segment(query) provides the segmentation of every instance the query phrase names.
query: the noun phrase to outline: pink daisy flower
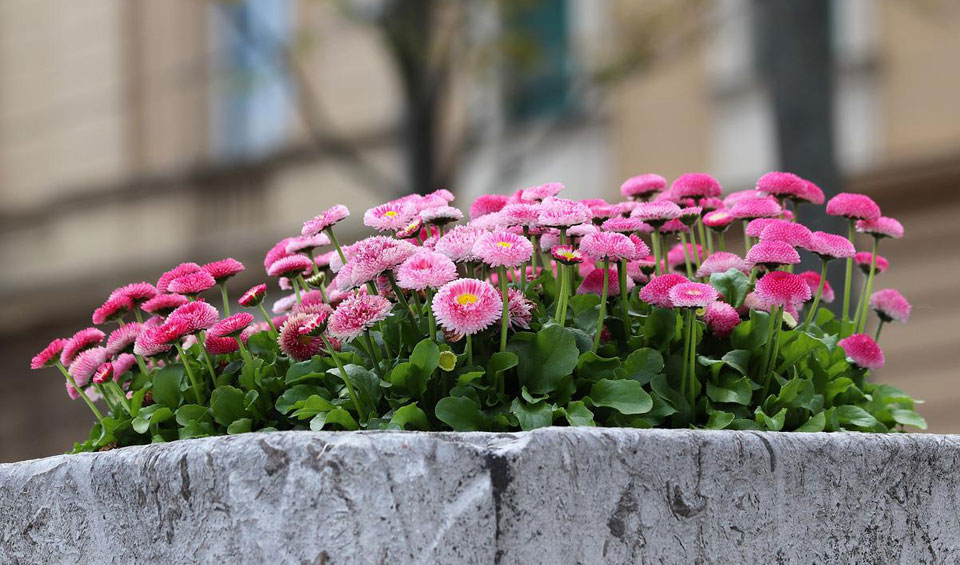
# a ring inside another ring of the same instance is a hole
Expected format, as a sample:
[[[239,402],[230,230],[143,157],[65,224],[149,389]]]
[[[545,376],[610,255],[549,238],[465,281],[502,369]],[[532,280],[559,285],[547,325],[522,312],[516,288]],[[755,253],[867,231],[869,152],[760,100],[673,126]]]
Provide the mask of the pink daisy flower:
[[[739,219],[771,218],[778,217],[782,214],[782,209],[779,203],[775,199],[764,197],[739,200],[730,207],[730,212],[735,217]]]
[[[239,351],[239,346],[235,339],[231,337],[219,337],[208,334],[205,339],[204,343],[204,347],[210,355],[226,355]],[[241,338],[245,344],[247,340],[243,338],[241,333]]]
[[[666,186],[667,182],[665,178],[659,175],[653,174],[644,174],[632,177],[623,182],[620,188],[621,195],[626,198],[637,199],[644,199],[655,193],[663,190]]]
[[[160,294],[148,300],[141,305],[141,309],[145,312],[162,316],[166,316],[180,306],[190,301],[187,298],[178,294]]]
[[[715,273],[725,273],[731,269],[735,269],[745,273],[749,271],[744,260],[738,255],[733,253],[719,251],[712,254],[705,259],[696,273],[697,278],[708,278]]]
[[[891,288],[877,291],[872,294],[869,299],[869,305],[884,322],[897,321],[905,324],[909,319],[911,311],[911,305],[899,291]]]
[[[418,216],[412,220],[405,226],[395,232],[395,236],[400,239],[412,239],[420,235],[424,225],[424,220]]]
[[[777,268],[782,265],[795,264],[800,263],[800,258],[798,253],[794,247],[787,243],[780,241],[761,241],[750,248],[746,255],[745,260],[747,266],[751,268],[757,265],[761,265],[770,270]]]
[[[666,274],[654,277],[640,290],[640,299],[654,306],[662,308],[672,308],[673,304],[669,295],[670,289],[674,286],[690,282],[687,278],[679,274]]]
[[[755,218],[757,219],[750,220],[747,225],[745,230],[745,234],[750,237],[759,238],[765,228],[775,222],[780,220],[776,218]]]
[[[837,235],[820,231],[812,232],[809,246],[806,248],[816,254],[824,260],[828,260],[840,258],[850,258],[855,256],[856,252],[854,245],[847,238]]]
[[[659,228],[659,232],[662,234],[688,233],[690,228],[679,219],[674,219],[666,222],[661,226]]]
[[[672,268],[678,267],[686,264],[683,244],[676,244],[667,252],[667,263]],[[694,248],[693,244],[686,243],[686,256],[692,264],[695,262],[695,253],[702,261],[703,255],[703,248],[698,243]]]
[[[723,231],[736,219],[730,211],[725,209],[717,209],[706,213],[703,217],[703,221],[704,225],[716,231]]]
[[[82,387],[86,386],[95,372],[101,365],[107,361],[108,357],[106,348],[102,347],[95,347],[81,351],[71,363],[68,370],[69,373],[74,379],[78,387]]]
[[[489,231],[501,229],[506,225],[501,211],[499,212],[485,215],[470,221],[469,226],[479,229],[482,231]]]
[[[876,238],[891,238],[898,239],[903,237],[904,233],[904,229],[900,222],[893,218],[885,217],[880,217],[874,220],[858,220],[856,223],[856,231],[869,234]]]
[[[485,233],[476,240],[474,247],[474,254],[487,264],[493,267],[516,267],[531,259],[533,247],[530,241],[524,237],[502,230],[498,231]]]
[[[290,358],[299,361],[307,360],[320,353],[324,345],[322,339],[302,330],[309,325],[315,323],[322,315],[299,313],[290,315],[279,329],[278,344],[281,351]]]
[[[121,376],[131,370],[136,364],[136,360],[135,356],[129,353],[121,353],[112,363],[114,374],[114,381],[119,380]]]
[[[735,191],[725,196],[723,199],[724,208],[730,209],[735,204],[740,201],[744,200],[761,198],[765,198],[765,195],[753,189],[749,189],[747,190]]]
[[[54,365],[57,359],[63,350],[65,346],[70,340],[58,338],[52,341],[42,350],[33,357],[31,361],[30,368],[34,370],[44,367]]]
[[[267,270],[268,276],[275,277],[280,277],[284,276],[292,278],[311,270],[313,265],[309,258],[302,255],[289,255],[273,262]]]
[[[329,333],[341,341],[348,342],[356,338],[390,315],[392,304],[389,300],[380,296],[372,296],[361,293],[357,293],[341,302],[330,317],[328,327]]]
[[[208,334],[217,337],[231,337],[238,336],[248,325],[254,321],[254,316],[248,313],[243,312],[234,314],[217,322],[210,327]]]
[[[143,303],[157,296],[157,289],[152,284],[145,282],[138,282],[129,284],[116,289],[111,293],[108,299],[113,299],[122,296],[129,298],[135,306]]]
[[[131,322],[119,327],[110,334],[107,340],[106,348],[109,356],[114,357],[127,350],[131,349],[137,337],[143,328],[142,324],[135,322]]]
[[[768,172],[758,179],[756,189],[761,192],[781,198],[797,198],[801,195],[805,194],[806,188],[806,183],[801,177],[787,172]]]
[[[213,277],[217,284],[222,284],[227,280],[245,270],[245,266],[238,260],[231,258],[226,258],[221,260],[205,264],[202,268]]]
[[[134,353],[144,357],[148,357],[164,353],[170,350],[174,341],[178,338],[177,332],[173,331],[175,329],[164,324],[159,326],[144,328],[137,337],[134,344]]]
[[[592,220],[592,213],[588,206],[576,201],[551,197],[543,201],[538,221],[541,226],[559,228],[573,226],[578,224],[587,223]]]
[[[169,325],[173,328],[179,331],[181,336],[208,329],[218,321],[219,317],[219,313],[216,308],[205,302],[191,302],[179,307],[168,316],[165,325]]]
[[[508,320],[511,327],[515,329],[529,329],[533,311],[537,305],[526,297],[523,292],[514,288],[508,288]],[[502,304],[502,294],[500,294],[500,299]]]
[[[311,253],[314,249],[328,245],[332,242],[326,233],[321,232],[312,236],[302,236],[290,238],[285,248],[286,254]]]
[[[606,231],[628,234],[636,232],[647,233],[652,233],[652,227],[637,218],[617,217],[613,217],[603,222],[601,226]]]
[[[449,223],[455,222],[463,218],[463,212],[456,208],[449,206],[440,206],[426,209],[420,212],[420,218],[426,223],[432,225],[445,225]]]
[[[90,327],[78,331],[65,343],[60,355],[60,362],[65,366],[70,365],[76,356],[84,350],[101,344],[106,335],[99,329]]]
[[[812,271],[807,271],[797,275],[804,279],[811,291],[811,295],[815,295],[821,280],[819,273]],[[828,280],[824,280],[824,285],[821,296],[821,301],[828,304],[833,302],[835,298],[835,294]]]
[[[678,219],[687,226],[691,226],[695,224],[700,217],[702,212],[702,208],[698,206],[689,206],[681,209],[681,215]]]
[[[699,205],[705,212],[710,211],[717,210],[723,208],[723,202],[721,198],[715,197],[704,197],[699,200]]]
[[[92,322],[96,325],[100,325],[112,321],[119,320],[134,308],[133,300],[126,296],[118,296],[108,299],[105,303],[95,310],[92,315]]]
[[[459,279],[442,286],[433,298],[432,307],[438,322],[444,329],[457,335],[471,335],[480,332],[500,320],[502,312],[502,299],[500,293],[487,282],[474,279]]]
[[[637,255],[636,245],[626,236],[615,232],[600,232],[584,236],[580,244],[580,251],[587,257],[595,261],[607,260],[614,261],[635,259]]]
[[[594,294],[602,296],[603,284],[603,276],[604,272],[602,268],[594,268],[586,274],[576,292],[578,294]],[[617,265],[610,265],[608,272],[608,297],[617,297],[620,293],[620,288],[618,282],[619,271]],[[629,276],[627,279],[627,288],[628,292],[636,286],[633,281]]]
[[[266,294],[267,288],[267,284],[259,284],[246,291],[238,300],[238,304],[244,307],[254,307],[261,304]]]
[[[868,274],[870,270],[873,256],[871,252],[859,252],[854,255],[854,260],[864,274]],[[890,264],[888,260],[878,254],[876,257],[875,273],[883,273],[888,269]]]
[[[644,275],[650,275],[655,271],[656,265],[655,257],[651,255],[640,256],[636,261],[631,261],[628,265],[628,267],[633,267],[639,270]],[[635,282],[641,282],[643,281],[637,280]]]
[[[301,233],[304,236],[311,236],[331,227],[344,219],[350,215],[349,209],[345,206],[338,204],[326,210],[312,219],[304,222]]]
[[[560,263],[567,265],[573,265],[582,263],[584,259],[583,254],[571,245],[556,245],[550,248],[550,252],[553,259]]]
[[[536,227],[538,224],[541,207],[539,203],[534,204],[530,203],[517,203],[504,206],[500,213],[504,226],[520,226],[530,228]]]
[[[395,269],[407,259],[418,252],[418,247],[404,240],[400,240],[384,236],[372,236],[354,244],[353,256],[338,275],[344,274],[343,271],[347,271],[349,284],[343,290],[360,286],[375,279],[386,271]]]
[[[771,271],[755,282],[755,292],[758,298],[770,306],[777,306],[788,307],[808,301],[811,297],[811,291],[806,281],[798,275],[782,271]]]
[[[854,334],[839,341],[838,344],[845,352],[849,361],[863,369],[873,370],[877,370],[883,367],[885,360],[882,351],[874,339],[864,334]]]
[[[642,284],[647,282],[650,278],[644,273],[640,260],[635,260],[633,261],[628,261],[626,267],[627,275],[632,282],[636,284]],[[650,261],[650,270],[653,271],[653,261],[651,256]]]
[[[198,272],[202,270],[201,266],[195,263],[189,262],[187,263],[182,263],[176,267],[162,274],[157,283],[156,288],[158,292],[163,293],[172,292],[168,290],[168,286],[172,280],[189,274]]]
[[[523,189],[521,196],[522,201],[541,201],[547,198],[556,196],[565,186],[557,181]]]
[[[598,233],[600,230],[597,226],[591,223],[586,223],[582,224],[579,224],[572,226],[567,229],[567,235],[573,238],[581,238],[590,234]]]
[[[265,255],[264,262],[264,268],[265,270],[269,269],[272,264],[278,260],[293,254],[286,251],[286,247],[296,238],[290,237],[279,240]]]
[[[296,294],[290,294],[275,301],[270,310],[275,314],[280,314],[288,312],[293,308],[296,303]]]
[[[112,379],[114,375],[113,365],[109,362],[103,362],[95,371],[91,379],[94,384],[102,384]]]
[[[631,217],[638,219],[646,223],[655,228],[662,226],[666,222],[679,218],[682,213],[681,208],[675,203],[668,201],[656,201],[654,202],[644,202],[635,207],[631,213]]]
[[[651,251],[645,242],[637,235],[632,234],[628,236],[628,237],[634,247],[634,252],[633,256],[631,260],[641,257],[647,256],[651,254]]]
[[[388,203],[369,209],[365,212],[363,221],[365,226],[373,228],[379,231],[395,231],[402,228],[416,215],[417,211],[415,207],[407,203]]]
[[[398,268],[396,272],[397,285],[402,288],[420,291],[429,288],[437,288],[457,278],[457,269],[452,260],[445,255],[434,251],[422,250],[405,260]]]
[[[668,292],[668,296],[675,307],[698,308],[704,307],[718,299],[719,294],[711,285],[702,283],[692,282],[688,282],[675,285],[670,288]]]
[[[715,301],[707,305],[704,314],[704,320],[709,331],[715,336],[722,339],[730,336],[735,328],[741,321],[739,314],[735,308],[725,302]]]
[[[786,243],[794,247],[809,248],[811,244],[812,233],[807,227],[801,224],[784,220],[774,220],[764,227],[759,236],[760,241],[778,241]]]
[[[594,223],[600,224],[607,219],[621,216],[622,210],[620,206],[604,202],[599,204],[589,205],[593,218]]]
[[[559,236],[559,230],[548,230],[543,232],[540,238],[540,249],[545,252],[549,252],[554,246],[560,245]]]
[[[469,210],[469,216],[471,220],[492,213],[498,212],[507,205],[508,196],[497,194],[486,194],[478,197],[471,206]]]
[[[216,285],[216,280],[207,272],[202,270],[173,279],[167,286],[167,292],[190,296],[195,296],[211,288]]]
[[[825,202],[825,196],[822,190],[814,183],[808,180],[804,179],[804,190],[800,193],[792,198],[796,201],[804,201],[810,203],[810,204],[821,205]]]
[[[671,191],[674,196],[678,198],[686,198],[719,197],[722,193],[722,188],[719,182],[713,177],[707,174],[701,173],[686,173],[675,179],[671,186]]]
[[[862,194],[850,193],[839,193],[828,201],[826,207],[826,214],[836,216],[842,216],[850,219],[875,220],[881,217],[880,208],[872,199]]]

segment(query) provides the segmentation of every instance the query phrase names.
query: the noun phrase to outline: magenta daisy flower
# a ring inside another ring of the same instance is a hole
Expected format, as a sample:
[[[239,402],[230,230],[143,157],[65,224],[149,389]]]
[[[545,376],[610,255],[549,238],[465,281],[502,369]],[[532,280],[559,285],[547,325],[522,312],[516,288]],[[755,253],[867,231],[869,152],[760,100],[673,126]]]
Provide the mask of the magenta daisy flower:
[[[698,244],[695,246],[687,242],[686,246],[679,244],[674,245],[667,253],[667,263],[672,269],[686,264],[687,258],[692,263],[696,260],[695,255],[703,260],[703,248]]]
[[[741,199],[730,207],[730,213],[735,217],[742,220],[749,220],[759,218],[772,218],[779,217],[782,213],[782,209],[779,203],[775,199],[767,197]]]
[[[854,334],[839,341],[838,344],[845,352],[849,361],[863,369],[876,370],[882,368],[885,363],[884,355],[874,339],[864,334]]]
[[[267,288],[267,284],[259,284],[246,291],[238,300],[238,304],[246,308],[255,307],[260,304],[261,304],[266,294]]]
[[[679,218],[682,213],[681,208],[675,203],[668,201],[656,201],[654,202],[644,202],[635,207],[631,213],[631,217],[638,219],[646,223],[655,228],[662,226],[669,221]]]
[[[162,316],[166,316],[180,306],[190,301],[187,298],[178,294],[160,294],[148,300],[141,305],[141,309],[145,312]]]
[[[68,370],[69,373],[74,379],[78,387],[82,387],[86,386],[95,372],[101,365],[107,361],[108,357],[107,351],[105,347],[95,347],[81,351],[71,363]]]
[[[550,248],[551,257],[558,262],[565,265],[573,265],[582,263],[584,259],[583,254],[571,245],[555,245]]]
[[[464,215],[460,209],[450,206],[440,206],[426,209],[420,212],[419,216],[426,224],[433,225],[445,225],[462,219]]]
[[[704,314],[704,320],[709,331],[715,336],[722,339],[730,336],[735,328],[742,321],[737,310],[727,303],[719,301],[714,301],[706,306]]]
[[[873,256],[870,252],[859,252],[854,255],[854,260],[864,274],[868,274],[869,273]],[[883,273],[888,269],[890,264],[888,260],[878,254],[876,257],[876,263],[875,267],[876,273]]]
[[[312,219],[304,222],[301,233],[304,236],[312,236],[328,228],[330,228],[350,215],[349,209],[345,206],[338,204],[326,210]]]
[[[594,294],[602,296],[604,271],[602,267],[592,269],[583,279],[577,290],[577,294]],[[619,270],[617,265],[611,265],[608,270],[608,297],[617,297],[620,293],[620,288],[616,281],[618,280]],[[629,276],[627,279],[627,288],[628,292],[636,286],[633,281]]]
[[[662,234],[669,234],[688,233],[690,228],[679,219],[674,219],[666,222],[661,226],[660,226],[658,231]]]
[[[272,306],[271,311],[275,314],[280,314],[288,312],[293,308],[296,303],[296,294],[290,294],[275,301]]]
[[[500,320],[502,312],[502,299],[500,293],[487,282],[474,279],[459,279],[446,284],[439,289],[432,302],[432,307],[438,322],[444,329],[457,335],[471,335],[480,332]]]
[[[800,177],[794,174],[786,172],[768,172],[759,178],[756,185],[757,190],[764,193],[781,198],[795,199],[806,193],[806,181]]]
[[[213,277],[217,284],[222,284],[227,280],[245,270],[245,266],[238,260],[231,258],[226,258],[221,260],[205,264],[202,268]]]
[[[675,307],[686,308],[701,308],[717,300],[720,294],[710,285],[702,283],[692,282],[687,282],[675,285],[670,288],[668,294],[670,300]]]
[[[567,235],[573,238],[581,238],[587,235],[597,233],[601,230],[597,226],[591,223],[585,223],[572,226],[567,229]]]
[[[122,296],[129,298],[136,306],[141,304],[157,296],[157,290],[155,286],[146,282],[138,282],[129,284],[116,289],[110,294],[109,299],[113,299]]]
[[[738,202],[744,200],[761,198],[765,198],[765,195],[753,189],[746,190],[736,191],[725,196],[723,199],[724,208],[729,209]]]
[[[768,305],[787,307],[797,305],[810,300],[812,293],[805,279],[797,275],[783,271],[771,271],[755,282],[755,292],[758,298]]]
[[[670,189],[673,195],[678,198],[688,198],[719,197],[722,193],[722,188],[719,182],[713,177],[707,174],[701,173],[685,173],[676,179],[672,184]]]
[[[382,232],[387,231],[395,231],[404,227],[417,213],[416,207],[408,203],[402,203],[394,202],[384,204],[367,210],[364,215],[364,225],[375,229]]]
[[[285,248],[285,253],[290,254],[303,253],[307,254],[311,253],[314,249],[328,245],[332,242],[326,233],[321,232],[312,236],[301,236],[290,238]]]
[[[911,305],[899,291],[891,288],[877,291],[872,294],[869,299],[869,307],[875,311],[880,318],[885,322],[895,321],[903,323],[908,322],[911,311]]]
[[[798,275],[806,282],[810,289],[812,294],[815,294],[820,284],[821,279],[820,274],[814,271],[806,271]],[[828,280],[824,280],[824,285],[821,296],[821,301],[828,304],[833,302],[835,298],[835,293]]]
[[[814,253],[824,260],[828,260],[842,258],[850,258],[855,256],[856,252],[854,245],[846,238],[841,236],[820,231],[812,232],[810,243],[807,249]]]
[[[267,270],[268,276],[275,277],[286,277],[295,278],[299,275],[312,270],[313,264],[310,259],[302,255],[289,255],[273,262]]]
[[[606,231],[628,234],[637,232],[644,233],[648,233],[652,232],[652,227],[641,220],[637,218],[629,217],[613,217],[603,222],[601,226]]]
[[[31,361],[30,368],[34,370],[39,369],[43,367],[55,365],[56,361],[69,340],[61,338],[57,338],[52,341],[42,350],[33,357]]]
[[[747,266],[751,268],[758,265],[762,265],[769,270],[775,269],[782,265],[795,264],[800,263],[800,258],[798,253],[794,247],[787,243],[780,241],[761,241],[750,248],[746,255],[745,260]]]
[[[542,202],[542,207],[538,219],[538,223],[543,227],[565,228],[579,224],[588,223],[592,220],[592,213],[588,206],[576,201],[572,200],[557,198],[548,198]]]
[[[305,361],[320,353],[324,345],[322,339],[302,330],[315,322],[321,315],[316,314],[299,313],[290,315],[279,329],[278,344],[281,351],[290,358],[299,361]]]
[[[622,210],[620,206],[604,202],[599,204],[589,205],[590,210],[593,215],[593,220],[595,224],[600,224],[609,218],[621,217]]]
[[[106,346],[107,352],[110,357],[114,357],[129,349],[131,350],[136,338],[143,329],[142,323],[132,322],[119,327],[109,335]]]
[[[469,216],[471,220],[475,219],[488,214],[498,212],[507,205],[508,196],[499,194],[486,194],[478,197],[471,206],[469,210]]]
[[[182,263],[176,267],[162,274],[156,285],[157,292],[166,293],[171,292],[168,288],[168,286],[172,280],[189,274],[198,272],[202,270],[202,267],[195,263],[190,262],[186,263]]]
[[[528,239],[506,231],[501,230],[482,234],[476,241],[474,247],[474,254],[487,264],[493,267],[516,267],[531,259],[534,248]]]
[[[698,202],[703,211],[706,212],[717,210],[723,208],[723,201],[718,197],[703,197]]]
[[[880,208],[872,199],[862,194],[850,193],[839,193],[828,201],[826,207],[826,213],[829,215],[845,217],[849,219],[870,220],[875,220],[881,217]]]
[[[812,233],[807,227],[801,224],[784,220],[774,220],[764,227],[759,236],[760,241],[778,241],[786,243],[794,247],[799,247],[807,249],[811,246],[811,241]]]
[[[524,188],[521,195],[521,199],[524,201],[541,201],[548,198],[556,196],[559,192],[563,190],[564,185],[558,182],[553,182],[531,187]]]
[[[529,329],[533,311],[536,307],[535,303],[527,298],[519,289],[512,288],[508,288],[508,318],[510,326],[514,329]],[[500,297],[502,303],[502,293]]]
[[[662,308],[670,308],[674,306],[669,295],[670,289],[674,286],[690,282],[687,278],[679,274],[666,274],[653,277],[640,291],[640,299],[654,306]]]
[[[412,239],[420,235],[424,225],[424,220],[418,216],[413,219],[405,226],[395,232],[395,236],[400,239]]]
[[[705,259],[696,273],[696,278],[708,278],[715,273],[725,273],[731,269],[734,269],[745,273],[749,271],[744,260],[738,255],[733,253],[719,251],[712,254]]]
[[[167,287],[167,292],[190,296],[195,296],[211,288],[216,285],[216,280],[207,272],[203,270],[192,273],[171,280]]]
[[[723,231],[736,219],[730,211],[725,209],[717,209],[706,213],[703,217],[703,224],[708,227],[716,231]]]
[[[328,330],[331,335],[344,342],[349,342],[356,338],[390,315],[392,304],[389,300],[380,296],[374,296],[361,293],[356,293],[339,304],[329,319]]]
[[[880,217],[874,220],[858,220],[856,223],[856,231],[869,234],[876,238],[891,238],[898,239],[903,237],[904,233],[904,229],[900,222],[893,218],[887,217]]]
[[[756,238],[759,238],[765,228],[777,221],[782,221],[777,218],[757,218],[749,221],[745,229],[745,235]]]
[[[94,384],[103,384],[112,379],[114,375],[113,365],[109,362],[103,362],[94,372],[91,379]]]
[[[254,316],[248,313],[243,312],[232,315],[217,322],[210,327],[208,334],[217,337],[234,337],[239,335],[248,325],[254,321]]]
[[[96,325],[100,325],[112,321],[120,320],[134,308],[133,300],[126,296],[118,296],[110,298],[92,313],[92,322]]]
[[[208,334],[204,340],[204,347],[209,355],[226,355],[239,351],[239,346],[235,338],[229,337],[219,337]],[[246,344],[246,339],[243,338],[241,333],[241,338]]]
[[[666,186],[667,182],[665,178],[656,174],[643,174],[629,178],[623,182],[620,188],[621,195],[626,198],[635,199],[644,199],[648,198],[653,194],[662,191]]]
[[[273,263],[282,258],[292,255],[292,254],[286,251],[286,247],[296,238],[290,237],[279,240],[265,255],[264,262],[264,269],[268,270]]]
[[[106,334],[99,329],[90,327],[78,331],[65,343],[60,355],[60,362],[66,366],[70,365],[76,356],[84,350],[101,344]]]
[[[119,380],[121,376],[131,370],[136,364],[136,360],[135,356],[129,353],[122,353],[115,358],[115,359],[112,363],[115,381]]]
[[[643,240],[637,235],[632,234],[628,236],[628,237],[634,247],[634,252],[633,256],[631,260],[641,257],[647,256],[651,254],[651,250]]]
[[[637,252],[635,244],[625,235],[614,232],[600,232],[587,235],[581,240],[580,251],[589,258],[595,261],[609,260],[607,261],[631,260],[636,258]]]
[[[418,247],[405,240],[400,240],[384,236],[373,236],[360,241],[354,245],[353,256],[341,271],[347,271],[349,284],[343,290],[360,286],[374,280],[386,271],[395,269],[407,259],[418,251]]]
[[[457,278],[457,269],[452,260],[445,255],[433,251],[421,250],[404,261],[396,270],[396,278],[398,287],[420,291],[429,288],[437,288]]]
[[[165,325],[144,328],[137,337],[134,344],[134,353],[144,357],[148,357],[164,353],[170,350],[174,341],[179,338],[175,328]]]
[[[166,320],[165,325],[170,325],[179,330],[181,336],[208,329],[216,323],[219,318],[219,313],[216,308],[205,302],[196,301],[185,304],[181,306],[171,313]]]
[[[518,226],[530,228],[535,228],[538,224],[541,207],[539,203],[517,203],[505,205],[499,213],[499,217],[502,218],[504,226]]]

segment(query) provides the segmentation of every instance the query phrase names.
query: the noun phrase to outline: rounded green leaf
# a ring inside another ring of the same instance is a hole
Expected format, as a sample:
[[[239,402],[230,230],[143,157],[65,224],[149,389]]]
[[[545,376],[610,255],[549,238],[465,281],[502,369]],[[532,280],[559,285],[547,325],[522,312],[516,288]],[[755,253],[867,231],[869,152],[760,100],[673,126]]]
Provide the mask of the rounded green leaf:
[[[653,400],[639,382],[631,380],[618,380],[602,379],[593,385],[590,392],[589,400],[594,406],[611,408],[625,415],[643,414],[647,412],[653,407]]]

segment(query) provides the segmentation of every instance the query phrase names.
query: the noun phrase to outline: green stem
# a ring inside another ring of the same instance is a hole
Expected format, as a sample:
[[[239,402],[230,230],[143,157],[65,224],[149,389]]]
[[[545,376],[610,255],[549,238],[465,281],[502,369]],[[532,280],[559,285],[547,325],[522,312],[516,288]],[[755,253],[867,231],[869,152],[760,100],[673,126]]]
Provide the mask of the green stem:
[[[298,306],[302,304],[301,295],[299,284],[297,280],[297,276],[290,279],[294,288],[296,299]]]
[[[535,278],[537,277],[538,258],[540,253],[539,248],[539,238],[534,234],[531,238],[534,250],[531,257],[531,276]]]
[[[433,296],[431,288],[425,289],[426,295],[426,307],[428,314],[430,339],[435,341],[436,339],[437,331],[436,322],[432,306]]]
[[[369,330],[364,331],[364,338],[374,365],[375,371],[377,375],[383,378],[382,370],[380,366],[380,361],[377,349],[370,334]]]
[[[331,357],[337,366],[338,370],[356,410],[362,423],[367,421],[366,415],[362,409],[354,388],[337,353],[331,344],[325,336],[321,334],[320,336]]]
[[[815,314],[820,302],[823,290],[825,286],[827,272],[828,262],[825,258],[820,261],[822,262],[820,277],[820,281],[813,301],[805,319],[800,329],[806,329],[815,318]]]
[[[679,237],[683,253],[685,266],[688,278],[693,279],[693,272],[689,255],[686,236],[683,231],[679,231]]]
[[[844,291],[844,296],[842,308],[842,315],[841,322],[849,321],[849,312],[851,285],[853,273],[853,265],[854,259],[851,257],[846,260]],[[850,219],[848,231],[848,239],[853,245],[855,237],[855,221]],[[841,326],[841,336],[846,335]]]
[[[692,425],[696,420],[696,391],[694,385],[696,381],[696,345],[697,347],[695,327],[696,314],[694,309],[690,308],[687,314],[687,323],[689,327],[690,342],[689,346],[688,371],[688,391],[691,414],[690,419]]]
[[[748,253],[751,246],[750,238],[747,234],[747,227],[749,222],[746,220],[742,221],[745,252]]]
[[[765,346],[764,374],[763,372],[764,384],[762,394],[760,401],[762,403],[767,397],[772,373],[772,369],[771,365],[775,362],[775,357],[779,348],[773,344],[778,341],[780,329],[782,325],[783,307],[775,307],[770,316],[771,323],[768,333],[768,340]]]
[[[229,306],[228,293],[225,284],[220,284],[221,295],[225,316],[230,316],[230,310]]]
[[[139,307],[135,307],[133,310],[134,315],[137,322],[142,324],[143,322],[142,315],[140,311]]]
[[[698,232],[700,236],[701,243],[705,243],[708,255],[713,253],[713,245],[712,230],[705,229],[703,222],[702,223],[702,218],[698,218],[697,225]]]
[[[697,247],[697,240],[695,237],[695,231],[691,225],[689,236],[690,234],[690,243],[691,243],[689,252],[692,257],[692,262],[696,267],[698,271],[701,265],[700,258],[700,253]],[[701,238],[700,243],[701,247],[703,246],[703,242]]]
[[[306,253],[311,262],[314,274],[315,275],[320,275],[320,271],[313,254],[313,249],[309,249]]]
[[[335,248],[342,263],[346,264],[347,260],[335,235],[331,225],[325,229],[331,241]]]
[[[687,397],[688,374],[688,365],[687,361],[689,354],[690,344],[692,333],[691,328],[691,324],[687,323],[687,317],[685,312],[683,331],[683,342],[684,340],[682,357],[680,391],[681,396]]]
[[[875,337],[874,339],[877,343],[879,340],[880,334],[885,321],[881,318],[875,333]]]
[[[719,250],[721,251],[725,251],[725,236],[724,232],[719,232],[718,237],[719,235]]]
[[[627,260],[619,260],[618,273],[620,297],[620,304],[621,314],[625,328],[625,334],[628,339],[632,336],[632,324],[629,315],[629,294],[627,288]]]
[[[204,340],[205,342],[205,337],[204,332],[200,332],[197,342],[200,348],[207,368],[211,377],[211,383],[215,388],[216,384],[216,374],[209,354],[205,347]]]
[[[142,374],[149,376],[151,374],[146,365],[141,355],[134,354],[137,364]]]
[[[863,304],[862,311],[859,315],[860,319],[857,331],[861,333],[865,330],[869,309],[869,298],[872,293],[872,290],[876,272],[876,266],[879,238],[874,236],[871,263],[865,291],[862,297]]]
[[[423,314],[423,309],[419,299],[419,292],[415,290],[411,290],[411,296],[413,300],[418,326],[418,330],[422,331],[422,327],[424,323]]]
[[[473,355],[471,334],[467,334],[466,336],[465,351],[467,355],[467,366],[473,366]]]
[[[236,341],[243,360],[245,364],[251,364],[252,360],[241,339],[240,336],[235,336]]]
[[[654,229],[651,233],[652,250],[653,250],[655,261],[655,275],[657,276],[661,275],[660,254],[660,249],[659,234],[658,229],[654,228]]]
[[[101,384],[93,383],[92,385],[97,391],[101,396],[106,404],[110,412],[114,415],[119,415],[117,408],[114,403],[111,399],[112,394],[108,394],[104,388]]]
[[[401,306],[407,311],[413,313],[409,304],[397,283],[393,272],[388,270],[385,273],[388,280]]]
[[[271,318],[261,303],[256,305],[267,323],[270,329],[270,334],[273,339],[277,339],[278,335],[278,331]]]
[[[500,348],[500,352],[505,352],[507,343],[507,335],[509,324],[509,318],[508,307],[509,301],[505,267],[501,266],[499,269],[499,274],[498,278],[502,297],[502,314],[501,325]]]
[[[183,364],[196,396],[198,404],[204,404],[204,398],[197,380],[187,360],[187,357],[182,347],[178,342],[173,342],[178,352],[180,359]]]
[[[128,401],[125,394],[122,390],[117,383],[111,380],[106,383],[107,387],[111,389],[119,401],[121,405],[127,413],[131,416],[133,416],[133,414]]]
[[[609,273],[609,258],[604,258],[602,266],[603,270],[603,279],[602,292],[596,331],[595,332],[593,347],[593,352],[597,351],[602,331],[606,313],[606,304],[608,297]]]
[[[66,379],[76,390],[87,405],[88,407],[93,413],[99,422],[103,422],[103,416],[94,404],[80,387],[78,387],[74,379],[63,365],[57,359],[56,365]]]

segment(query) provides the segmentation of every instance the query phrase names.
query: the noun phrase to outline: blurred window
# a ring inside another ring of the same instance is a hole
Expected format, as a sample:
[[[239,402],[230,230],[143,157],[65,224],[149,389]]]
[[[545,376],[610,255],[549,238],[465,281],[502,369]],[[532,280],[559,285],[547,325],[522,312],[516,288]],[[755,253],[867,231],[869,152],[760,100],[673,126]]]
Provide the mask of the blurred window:
[[[215,68],[212,106],[213,111],[212,138],[215,154],[222,158],[233,159],[254,157],[266,153],[287,141],[289,133],[289,116],[294,94],[285,57],[285,51],[291,42],[293,31],[290,0],[244,0],[213,6]]]
[[[571,85],[572,81],[571,49],[569,43],[569,14],[566,0],[522,0],[507,5],[504,14],[507,48],[504,86],[505,104],[508,121],[519,121],[543,117],[551,117],[567,113],[572,109]]]

